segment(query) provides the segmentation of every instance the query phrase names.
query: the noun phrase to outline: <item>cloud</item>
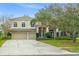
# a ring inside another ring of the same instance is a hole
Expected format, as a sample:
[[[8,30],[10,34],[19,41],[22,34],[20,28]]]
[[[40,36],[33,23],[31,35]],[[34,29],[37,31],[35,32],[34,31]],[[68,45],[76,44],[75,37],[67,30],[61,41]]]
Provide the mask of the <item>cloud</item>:
[[[40,9],[44,7],[39,5],[32,3],[34,4],[17,4],[20,6],[24,8],[29,8],[36,9]]]

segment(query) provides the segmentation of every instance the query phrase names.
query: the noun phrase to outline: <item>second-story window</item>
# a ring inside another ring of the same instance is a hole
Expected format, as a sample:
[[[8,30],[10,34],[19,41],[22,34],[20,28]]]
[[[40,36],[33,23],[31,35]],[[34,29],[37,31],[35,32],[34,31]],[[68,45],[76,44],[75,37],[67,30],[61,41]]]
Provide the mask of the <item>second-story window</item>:
[[[22,27],[25,27],[25,22],[22,22]]]
[[[17,27],[17,22],[14,22],[14,27]]]

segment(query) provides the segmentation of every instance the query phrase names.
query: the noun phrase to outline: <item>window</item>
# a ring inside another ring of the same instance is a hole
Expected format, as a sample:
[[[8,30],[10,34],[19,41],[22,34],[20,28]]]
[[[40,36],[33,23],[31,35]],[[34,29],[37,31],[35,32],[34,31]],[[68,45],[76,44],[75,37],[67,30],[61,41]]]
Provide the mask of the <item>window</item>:
[[[14,22],[14,27],[17,27],[17,22]]]
[[[22,22],[22,27],[25,27],[25,22]]]
[[[32,25],[31,23],[31,27],[34,27],[35,26],[34,22]]]

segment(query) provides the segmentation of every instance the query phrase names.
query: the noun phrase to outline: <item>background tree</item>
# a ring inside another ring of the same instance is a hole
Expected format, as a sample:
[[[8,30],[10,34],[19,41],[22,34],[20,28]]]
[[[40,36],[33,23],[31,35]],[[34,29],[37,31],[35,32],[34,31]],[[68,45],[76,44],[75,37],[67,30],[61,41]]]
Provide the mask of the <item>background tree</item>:
[[[41,29],[42,33],[41,31],[41,35],[42,37],[44,33],[43,30],[44,27],[48,27],[49,26],[49,22],[50,20],[48,19],[51,19],[51,16],[46,8],[44,8],[40,10],[39,11],[35,16],[35,19],[39,22],[41,22],[41,26],[42,24]]]
[[[4,37],[7,37],[7,34],[10,30],[10,21],[9,23],[10,19],[14,16],[1,16],[0,18],[2,21],[2,25],[1,26],[4,33]]]
[[[76,42],[76,39],[75,39],[77,35],[78,32],[79,34],[79,22],[78,24],[79,18],[79,4],[65,4],[64,7],[60,6],[59,4],[53,5],[51,3],[51,5],[40,10],[38,11],[40,12],[36,13],[35,18],[37,21],[41,22],[42,25],[42,29],[44,27],[48,27],[49,25],[49,29],[50,27],[53,31],[54,29],[54,37],[56,37],[56,30],[57,28],[63,32],[65,32],[68,37],[72,37],[73,38],[73,42]]]

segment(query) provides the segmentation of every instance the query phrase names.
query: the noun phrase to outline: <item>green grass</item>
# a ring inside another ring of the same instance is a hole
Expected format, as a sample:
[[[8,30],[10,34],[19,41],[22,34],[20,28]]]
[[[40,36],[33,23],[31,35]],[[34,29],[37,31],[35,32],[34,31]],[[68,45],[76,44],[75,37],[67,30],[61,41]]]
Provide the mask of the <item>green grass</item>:
[[[0,47],[5,43],[6,39],[0,38]]]
[[[72,43],[74,42],[71,40],[55,40],[51,39],[53,40],[38,40],[40,41],[54,46],[61,47],[63,49],[73,52],[79,52],[79,40],[78,38],[76,43]]]
[[[0,43],[0,47],[3,45],[6,40],[4,39],[2,40],[1,38]]]

